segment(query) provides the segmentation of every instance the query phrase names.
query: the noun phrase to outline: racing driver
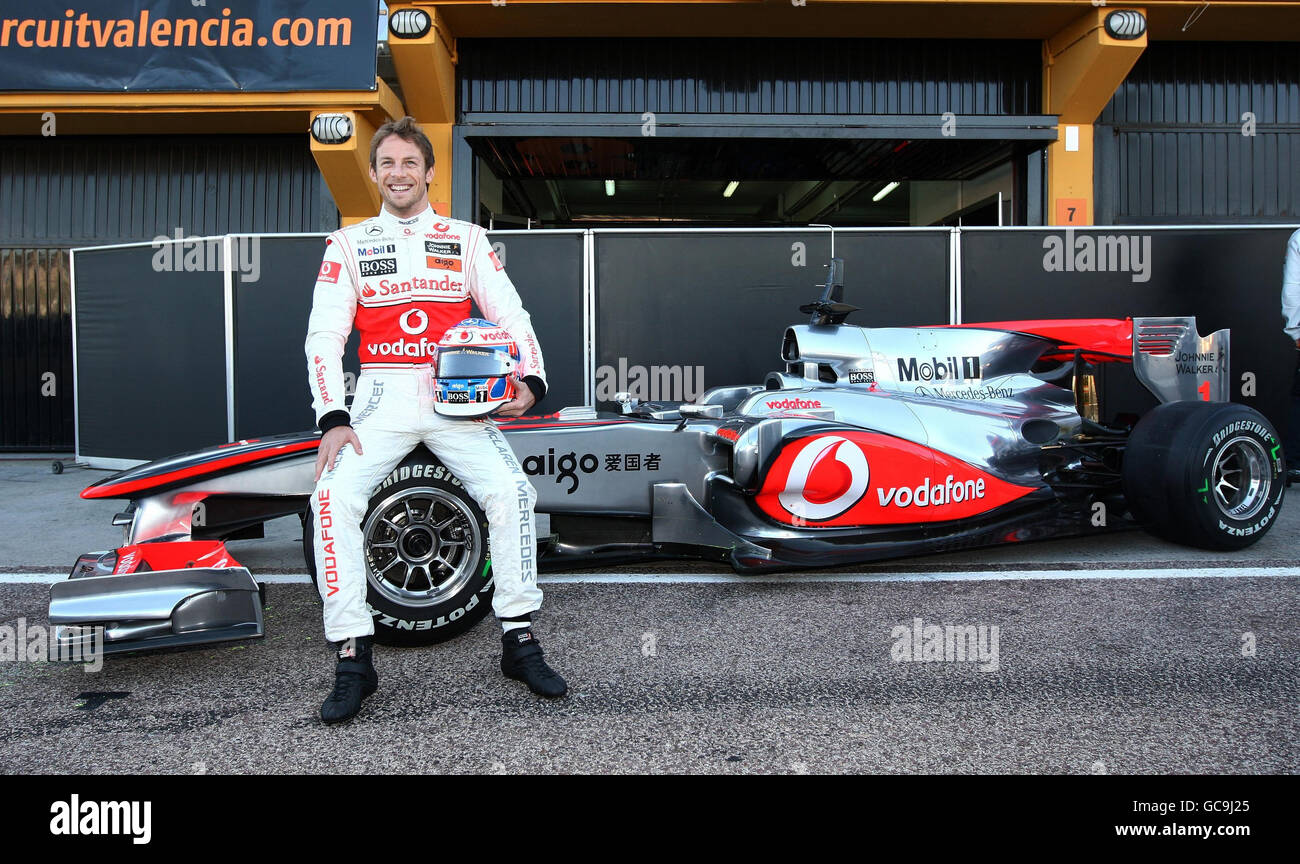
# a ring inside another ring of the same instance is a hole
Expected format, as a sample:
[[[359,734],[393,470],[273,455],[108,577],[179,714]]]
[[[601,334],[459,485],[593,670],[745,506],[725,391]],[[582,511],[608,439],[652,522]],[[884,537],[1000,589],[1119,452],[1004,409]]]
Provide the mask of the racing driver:
[[[372,661],[373,620],[366,602],[367,579],[360,523],[375,487],[421,441],[457,476],[488,515],[495,586],[493,609],[503,628],[502,671],[544,697],[561,697],[568,691],[564,680],[547,665],[531,628],[531,617],[542,602],[531,555],[521,555],[521,544],[533,542],[535,492],[498,428],[488,419],[454,419],[435,413],[432,397],[432,362],[439,339],[448,328],[471,315],[471,299],[488,319],[511,331],[522,353],[516,397],[497,413],[518,417],[546,393],[543,359],[529,316],[481,227],[437,215],[430,206],[427,189],[434,176],[434,154],[429,140],[410,116],[380,126],[370,144],[370,174],[384,203],[379,215],[330,234],[317,279],[305,346],[315,414],[321,435],[312,505],[318,527],[327,513],[333,530],[315,532],[315,556],[326,636],[337,658],[335,687],[320,709],[324,723],[350,720],[379,683]],[[360,371],[354,415],[345,407],[342,359],[346,341],[354,325],[360,332]]]

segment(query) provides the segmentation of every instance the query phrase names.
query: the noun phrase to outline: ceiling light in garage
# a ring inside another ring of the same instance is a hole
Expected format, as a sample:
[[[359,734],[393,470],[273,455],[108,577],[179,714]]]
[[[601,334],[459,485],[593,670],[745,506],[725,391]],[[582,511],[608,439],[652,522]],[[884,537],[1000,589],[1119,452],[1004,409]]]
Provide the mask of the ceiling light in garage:
[[[1116,39],[1123,40],[1132,40],[1141,37],[1146,30],[1146,19],[1141,12],[1134,10],[1118,10],[1110,12],[1105,18],[1104,24],[1107,34]]]
[[[615,196],[615,180],[605,180],[604,183],[606,196]]]
[[[733,180],[728,183],[723,192],[723,198],[730,198],[739,186],[739,181],[735,181]]]
[[[895,181],[892,181],[887,184],[872,197],[873,202],[879,202],[899,186],[899,182]]]
[[[399,10],[389,15],[389,30],[393,35],[403,38],[418,38],[423,36],[429,31],[431,24],[430,17],[425,10],[408,8]]]
[[[349,115],[338,113],[321,113],[314,118],[311,125],[311,135],[321,144],[338,144],[346,142],[353,134],[352,121]]]

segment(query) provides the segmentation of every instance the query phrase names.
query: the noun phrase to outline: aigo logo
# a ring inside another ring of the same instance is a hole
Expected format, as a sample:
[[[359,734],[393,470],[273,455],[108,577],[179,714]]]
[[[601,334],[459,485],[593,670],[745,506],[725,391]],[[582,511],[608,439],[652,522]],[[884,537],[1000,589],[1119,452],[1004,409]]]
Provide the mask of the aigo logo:
[[[865,455],[857,444],[841,436],[828,435],[815,439],[799,452],[790,468],[784,488],[778,495],[779,502],[788,511],[797,517],[819,521],[832,518],[846,512],[863,497],[869,485],[870,469]]]

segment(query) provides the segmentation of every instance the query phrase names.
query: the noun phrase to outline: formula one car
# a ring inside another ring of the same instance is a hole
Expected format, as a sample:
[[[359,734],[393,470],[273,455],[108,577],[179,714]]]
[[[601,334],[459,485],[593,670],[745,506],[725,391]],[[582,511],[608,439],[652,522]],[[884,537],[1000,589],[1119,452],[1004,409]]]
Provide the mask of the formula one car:
[[[1276,432],[1258,411],[1228,402],[1229,332],[1200,337],[1193,318],[1024,321],[910,328],[865,328],[846,324],[841,262],[836,259],[820,299],[800,308],[810,323],[787,328],[779,350],[784,366],[759,385],[714,387],[689,404],[637,401],[621,393],[621,414],[582,407],[499,423],[538,491],[536,549],[542,566],[588,565],[650,557],[690,557],[727,562],[742,572],[825,566],[1139,526],[1170,540],[1209,549],[1237,549],[1257,541],[1276,521],[1284,495],[1284,458]],[[245,638],[263,633],[257,582],[227,551],[223,541],[258,536],[267,519],[300,515],[312,575],[310,497],[319,434],[313,432],[238,442],[145,464],[92,484],[82,497],[131,499],[114,523],[124,526],[125,546],[80,558],[69,579],[51,591],[50,621],[69,644],[101,625],[108,651]],[[487,614],[492,587],[487,519],[453,474],[421,446],[378,485],[361,525],[366,544],[368,595],[379,642],[410,645],[438,642],[465,631]],[[1144,416],[1102,420],[1101,368],[1130,371],[1160,402]]]

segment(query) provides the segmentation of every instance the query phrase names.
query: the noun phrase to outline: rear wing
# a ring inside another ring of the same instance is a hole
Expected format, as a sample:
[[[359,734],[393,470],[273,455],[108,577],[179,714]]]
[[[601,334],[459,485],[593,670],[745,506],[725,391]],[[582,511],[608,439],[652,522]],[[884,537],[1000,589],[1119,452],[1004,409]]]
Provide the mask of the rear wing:
[[[1151,317],[1133,319],[1133,369],[1141,383],[1163,403],[1182,401],[1230,401],[1230,330],[1223,329],[1203,337],[1198,333],[1195,317]]]

